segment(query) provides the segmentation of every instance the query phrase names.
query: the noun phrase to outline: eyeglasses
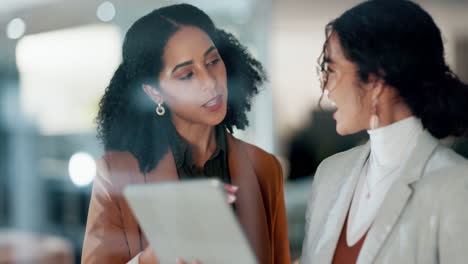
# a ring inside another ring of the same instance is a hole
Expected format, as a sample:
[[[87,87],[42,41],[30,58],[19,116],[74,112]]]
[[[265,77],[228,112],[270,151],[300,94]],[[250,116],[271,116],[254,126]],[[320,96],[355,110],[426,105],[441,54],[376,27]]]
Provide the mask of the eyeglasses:
[[[323,67],[321,66],[317,66],[316,70],[319,78],[319,80],[321,87],[321,88],[324,92],[326,87],[327,86],[329,78],[329,70],[327,66]]]
[[[353,70],[341,71],[338,72],[333,70],[328,67],[328,65],[326,65],[322,67],[317,67],[317,71],[319,76],[319,80],[321,85],[321,89],[324,91],[328,91],[329,92],[335,89],[337,84],[337,81],[341,79],[344,74],[354,72],[358,71],[354,69]]]

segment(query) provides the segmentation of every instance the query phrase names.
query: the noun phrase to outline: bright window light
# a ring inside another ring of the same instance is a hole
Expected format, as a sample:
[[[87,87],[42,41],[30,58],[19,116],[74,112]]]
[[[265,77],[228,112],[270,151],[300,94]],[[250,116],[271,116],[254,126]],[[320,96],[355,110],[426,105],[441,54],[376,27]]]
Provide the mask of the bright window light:
[[[104,22],[108,22],[112,20],[115,17],[116,11],[114,4],[111,2],[107,1],[100,4],[97,9],[97,16],[100,20]]]
[[[44,135],[58,135],[90,132],[95,129],[94,120],[97,114],[99,101],[114,72],[121,60],[121,33],[119,28],[111,24],[96,24],[82,27],[25,36],[18,42],[16,52],[17,63],[20,74],[20,90],[21,110],[38,125],[40,133]]]
[[[69,161],[69,174],[72,181],[76,186],[84,186],[90,184],[94,179],[96,175],[96,164],[93,158],[90,154],[82,152],[78,152],[73,155],[72,156]]]
[[[7,30],[6,30],[8,38],[13,39],[17,39],[24,35],[26,28],[25,22],[20,18],[15,18],[9,22],[7,26]]]

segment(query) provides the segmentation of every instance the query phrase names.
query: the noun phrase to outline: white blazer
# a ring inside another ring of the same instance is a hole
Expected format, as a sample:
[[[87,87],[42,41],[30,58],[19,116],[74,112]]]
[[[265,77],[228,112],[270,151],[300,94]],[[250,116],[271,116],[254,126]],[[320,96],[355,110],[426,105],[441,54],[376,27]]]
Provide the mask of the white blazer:
[[[366,237],[357,261],[358,264],[371,263],[419,263],[423,264],[440,263],[468,263],[468,161],[450,149],[442,145],[425,130],[418,138],[416,145],[410,157],[402,166],[400,177],[389,190]],[[305,237],[300,264],[323,263],[331,263],[361,170],[370,152],[370,144],[366,144],[335,155],[323,161],[318,168],[313,183],[306,216]]]

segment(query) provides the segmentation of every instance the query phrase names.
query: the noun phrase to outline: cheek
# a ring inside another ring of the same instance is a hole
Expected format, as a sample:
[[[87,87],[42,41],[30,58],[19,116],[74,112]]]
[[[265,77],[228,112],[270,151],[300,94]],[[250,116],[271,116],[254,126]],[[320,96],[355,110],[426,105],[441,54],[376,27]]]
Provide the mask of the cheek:
[[[359,94],[356,93],[355,87],[345,87],[349,89],[342,89],[341,94],[337,94],[336,99],[337,106],[341,116],[343,122],[361,123],[360,121],[365,113],[365,108],[364,110],[362,99]]]
[[[348,103],[349,101],[349,112],[353,114],[354,118],[358,118],[361,116],[362,112],[363,109],[360,101],[359,98],[349,98]]]
[[[167,86],[165,87],[163,95],[165,100],[165,104],[170,108],[174,110],[180,108],[190,108],[196,105],[199,106],[199,102],[198,93],[195,92],[195,89],[191,89],[190,84],[188,83],[184,85],[173,85],[169,87]]]

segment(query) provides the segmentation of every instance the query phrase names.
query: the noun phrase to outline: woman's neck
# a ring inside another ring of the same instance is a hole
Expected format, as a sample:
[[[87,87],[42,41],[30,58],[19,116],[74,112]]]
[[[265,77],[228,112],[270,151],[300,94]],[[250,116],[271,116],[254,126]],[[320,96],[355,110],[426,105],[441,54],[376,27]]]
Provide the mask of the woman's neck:
[[[378,108],[379,123],[379,127],[385,127],[400,121],[409,117],[413,115],[413,114],[409,107],[404,102],[402,98],[396,95],[396,88],[386,89],[382,94],[379,101]]]
[[[409,117],[412,116],[412,113],[408,107],[402,104],[400,105],[394,105],[390,107],[386,107],[386,105],[382,104],[383,105],[379,105],[381,110],[379,111],[380,127],[384,127],[400,121]]]
[[[174,126],[181,137],[187,142],[190,147],[193,161],[196,165],[198,167],[202,168],[208,159],[209,159],[216,149],[216,143],[215,130],[213,126],[202,125],[185,122],[173,122]]]

